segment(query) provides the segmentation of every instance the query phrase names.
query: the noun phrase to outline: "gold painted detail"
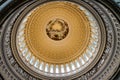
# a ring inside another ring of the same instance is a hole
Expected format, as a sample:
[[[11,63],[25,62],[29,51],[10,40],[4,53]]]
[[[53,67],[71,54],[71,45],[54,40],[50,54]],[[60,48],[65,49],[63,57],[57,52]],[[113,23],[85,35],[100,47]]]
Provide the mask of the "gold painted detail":
[[[47,3],[39,7],[31,13],[26,23],[24,35],[25,37],[26,46],[27,45],[30,51],[33,55],[39,59],[48,63],[55,64],[63,64],[74,60],[83,54],[88,46],[90,41],[91,33],[90,34],[91,28],[89,22],[84,12],[77,7],[72,4],[63,2],[50,2],[52,3]],[[48,24],[51,20],[55,20],[56,22],[52,21],[55,23],[54,25],[50,24]],[[60,30],[60,32],[54,29],[61,29],[59,28],[64,28],[64,30]],[[46,34],[46,26],[48,26],[47,30],[49,30],[48,33],[50,34]],[[50,25],[52,29],[50,31],[49,29]],[[59,41],[56,42],[55,39],[58,39]],[[51,39],[51,38],[55,40],[54,41],[52,40]],[[67,30],[69,27],[69,33],[68,30]],[[54,36],[58,36],[57,38]],[[59,34],[62,33],[61,35]],[[66,36],[67,34],[67,38]],[[60,37],[60,40],[59,39]],[[63,39],[64,38],[66,39]],[[61,40],[62,39],[64,40]]]
[[[64,39],[67,35],[69,31],[68,25],[64,20],[58,19],[53,19],[55,20],[51,20],[47,25],[46,32],[49,37],[50,38],[57,41]]]

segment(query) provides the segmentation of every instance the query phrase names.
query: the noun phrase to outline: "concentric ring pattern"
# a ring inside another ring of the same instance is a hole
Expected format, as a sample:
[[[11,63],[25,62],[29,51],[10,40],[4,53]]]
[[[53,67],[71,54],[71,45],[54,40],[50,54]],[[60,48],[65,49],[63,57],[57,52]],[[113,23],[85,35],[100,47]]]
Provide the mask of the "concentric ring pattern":
[[[0,16],[1,21],[0,22],[1,29],[0,27],[0,74],[2,77],[2,79],[9,80],[112,80],[119,70],[120,62],[120,22],[120,17],[119,13],[120,13],[118,5],[109,0],[104,1],[102,0],[33,0],[29,1],[23,0],[25,1],[19,0],[21,1],[1,1],[5,4],[0,7],[0,11],[7,10],[8,14],[3,15],[3,20]],[[4,9],[4,5],[10,5]],[[18,5],[14,4],[20,2]],[[14,6],[14,8],[11,7]]]
[[[42,6],[36,8],[27,15],[22,21],[18,30],[18,36],[16,37],[18,50],[21,57],[25,63],[28,63],[34,67],[41,71],[46,72],[42,74],[53,76],[55,75],[58,76],[63,76],[70,75],[77,72],[81,70],[86,66],[91,63],[91,62],[94,58],[97,55],[100,43],[100,35],[101,37],[99,25],[94,17],[88,10],[83,7],[73,3],[67,2],[63,1],[65,2],[57,2],[47,3]],[[70,29],[68,35],[68,36],[65,40],[59,41],[57,41],[49,40],[45,33],[46,25],[45,23],[52,19],[57,18],[55,17],[59,18],[64,19],[69,23],[68,26]],[[73,13],[74,8],[78,9],[75,14],[75,10]],[[85,22],[81,22],[81,18],[83,21]],[[86,23],[87,24],[82,24],[82,23]],[[72,19],[71,21],[71,17],[72,15]],[[64,7],[60,7],[62,6],[64,6]],[[40,18],[40,19],[38,18],[39,16]],[[37,49],[36,50],[36,51],[33,50]],[[45,12],[40,12],[43,11]],[[35,15],[38,14],[40,15]],[[78,16],[78,21],[77,19]],[[48,11],[49,9],[49,13]],[[50,20],[49,18],[50,16]],[[77,33],[77,37],[76,35]]]

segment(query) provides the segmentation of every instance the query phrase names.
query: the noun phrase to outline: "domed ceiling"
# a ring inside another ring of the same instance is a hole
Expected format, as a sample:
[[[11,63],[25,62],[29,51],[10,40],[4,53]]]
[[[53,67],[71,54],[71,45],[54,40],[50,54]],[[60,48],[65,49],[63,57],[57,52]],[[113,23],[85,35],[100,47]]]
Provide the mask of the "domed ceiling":
[[[95,0],[36,0],[26,1],[19,1],[1,1],[0,12],[1,10],[0,19],[0,48],[0,72],[2,80],[73,80],[112,80],[119,72],[120,60],[120,14],[119,1],[115,1],[117,2],[106,0],[107,1]]]

